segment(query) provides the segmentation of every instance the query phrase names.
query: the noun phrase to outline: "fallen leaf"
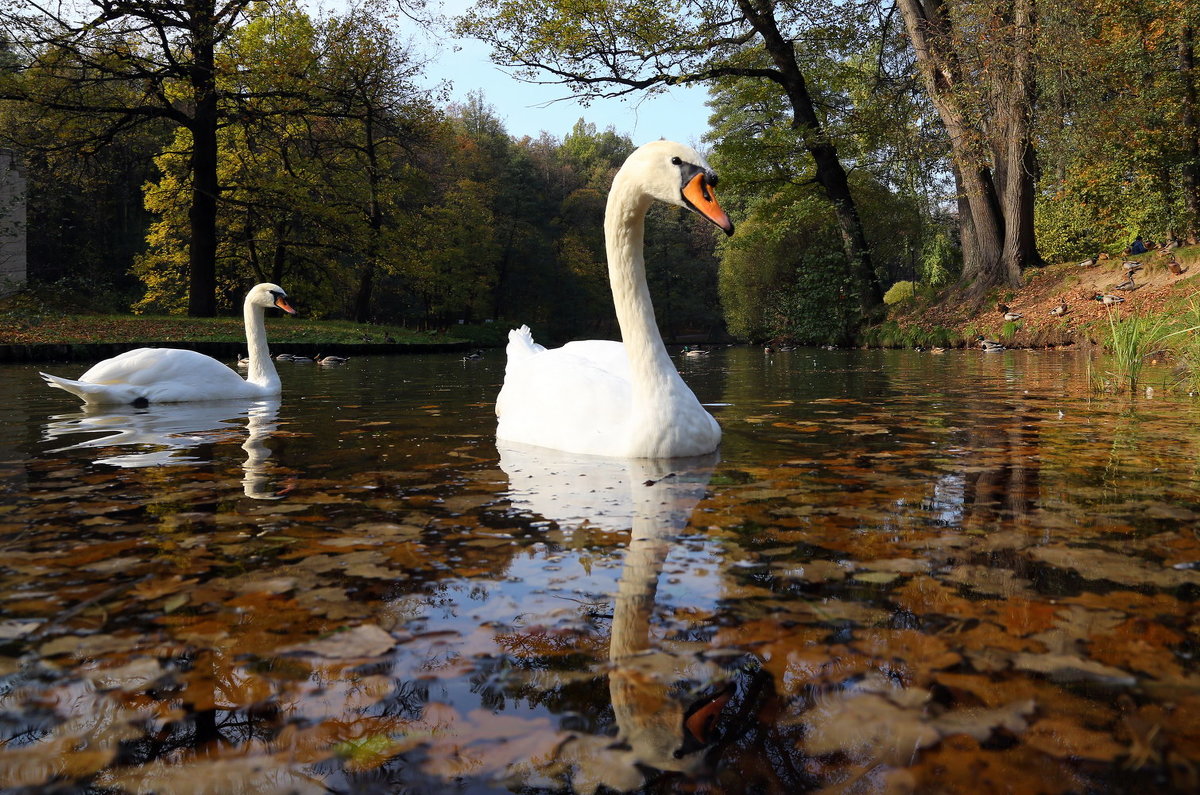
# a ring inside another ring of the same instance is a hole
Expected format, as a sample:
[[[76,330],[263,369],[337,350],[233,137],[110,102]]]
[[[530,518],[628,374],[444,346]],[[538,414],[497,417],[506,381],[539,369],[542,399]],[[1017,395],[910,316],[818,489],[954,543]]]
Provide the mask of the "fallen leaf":
[[[382,655],[395,646],[396,640],[388,633],[375,624],[363,624],[342,632],[338,632],[328,637],[313,640],[280,649],[278,653],[289,653],[308,654],[330,659],[343,659],[377,657]]]

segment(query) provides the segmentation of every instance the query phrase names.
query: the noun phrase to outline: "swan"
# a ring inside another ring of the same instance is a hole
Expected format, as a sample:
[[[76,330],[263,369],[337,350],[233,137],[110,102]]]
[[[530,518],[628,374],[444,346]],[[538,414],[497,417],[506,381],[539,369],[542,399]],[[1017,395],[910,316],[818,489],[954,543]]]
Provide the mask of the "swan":
[[[717,178],[703,157],[690,147],[664,140],[646,144],[632,153],[615,176],[607,202],[604,227],[611,288],[623,342],[599,340],[576,341],[550,351],[534,341],[528,326],[510,331],[504,382],[496,401],[497,439],[582,454],[630,458],[667,458],[702,455],[715,451],[721,438],[720,427],[680,377],[658,332],[645,275],[643,252],[645,216],[654,199],[695,211],[731,235],[733,225],[712,194]]]
[[[164,348],[139,348],[97,363],[76,381],[40,372],[50,386],[66,390],[80,398],[88,405],[112,405],[131,404],[138,408],[157,403],[269,397],[280,393],[280,382],[267,348],[264,315],[266,308],[277,307],[292,315],[296,313],[283,289],[275,284],[263,283],[251,288],[244,302],[244,314],[249,360],[245,379],[228,366],[206,355],[191,350]]]

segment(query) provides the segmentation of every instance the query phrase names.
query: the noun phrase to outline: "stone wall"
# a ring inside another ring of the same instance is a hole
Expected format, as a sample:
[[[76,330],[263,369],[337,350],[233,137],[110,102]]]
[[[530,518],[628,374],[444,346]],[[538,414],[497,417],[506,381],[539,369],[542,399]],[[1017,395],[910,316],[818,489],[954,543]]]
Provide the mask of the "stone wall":
[[[0,148],[0,296],[24,286],[27,276],[26,243],[26,184],[13,150]]]

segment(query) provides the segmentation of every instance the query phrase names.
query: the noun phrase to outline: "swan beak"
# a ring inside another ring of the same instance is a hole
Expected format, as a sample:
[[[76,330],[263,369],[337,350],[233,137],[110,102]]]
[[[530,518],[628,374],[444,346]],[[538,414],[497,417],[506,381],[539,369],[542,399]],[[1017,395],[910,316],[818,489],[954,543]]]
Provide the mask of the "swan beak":
[[[295,315],[298,314],[286,296],[279,295],[275,297],[274,305],[284,311],[291,315]]]
[[[716,200],[715,193],[704,172],[700,172],[690,179],[684,186],[682,190],[682,196],[687,206],[712,222],[728,235],[733,235],[734,227],[732,222]]]

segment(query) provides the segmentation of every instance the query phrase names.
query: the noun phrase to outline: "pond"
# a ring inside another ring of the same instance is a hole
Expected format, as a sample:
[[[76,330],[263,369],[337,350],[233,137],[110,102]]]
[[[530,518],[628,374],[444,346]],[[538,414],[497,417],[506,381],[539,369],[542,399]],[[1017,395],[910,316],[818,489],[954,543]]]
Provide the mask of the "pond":
[[[783,351],[733,347],[676,363],[726,430],[719,456],[663,462],[591,460],[495,445],[493,403],[504,369],[502,350],[465,362],[458,354],[360,358],[339,367],[281,363],[282,399],[87,413],[24,365],[0,368],[0,484],[0,782],[18,792],[794,793],[799,792],[1193,792],[1200,788],[1200,622],[1200,407],[1188,397],[1125,398],[1091,393],[1088,359],[1068,352]],[[77,364],[43,368],[72,378],[87,367]]]

